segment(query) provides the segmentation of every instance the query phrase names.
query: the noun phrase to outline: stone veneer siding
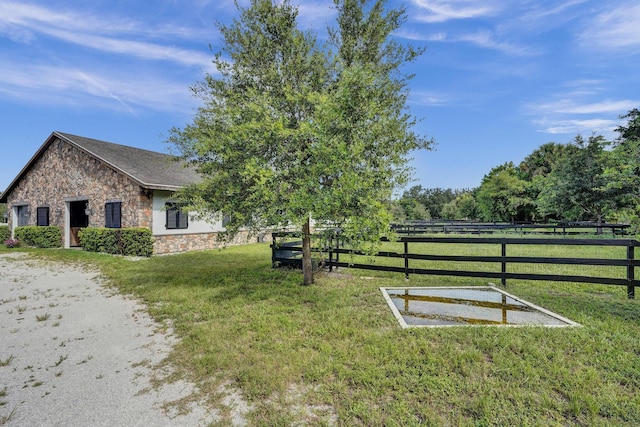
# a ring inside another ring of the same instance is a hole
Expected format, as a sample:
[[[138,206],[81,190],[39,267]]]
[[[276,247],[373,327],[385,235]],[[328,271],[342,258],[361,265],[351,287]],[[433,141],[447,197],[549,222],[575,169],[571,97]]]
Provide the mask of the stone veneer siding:
[[[181,234],[173,235],[154,235],[154,253],[159,254],[177,253],[196,250],[213,249],[218,249],[227,246],[232,246],[260,242],[267,242],[272,240],[271,233],[262,233],[257,236],[244,232],[238,233],[232,240],[225,242],[218,240],[218,233],[214,232],[210,233]]]
[[[105,227],[104,205],[108,201],[122,201],[122,227],[151,227],[152,211],[152,202],[150,193],[145,191],[135,182],[69,143],[56,139],[47,148],[18,183],[8,197],[9,208],[16,204],[29,203],[29,225],[35,225],[37,207],[48,206],[50,211],[50,225],[60,226],[65,237],[65,201],[72,199],[80,200],[87,199],[93,212],[89,217],[89,227]],[[11,214],[10,222],[15,220]]]
[[[109,201],[121,201],[121,228],[152,227],[152,191],[145,190],[125,175],[113,169],[69,143],[56,138],[34,163],[8,196],[8,205],[10,209],[16,205],[29,204],[29,225],[36,225],[37,207],[49,207],[50,225],[61,227],[64,242],[67,231],[65,227],[65,203],[70,200],[87,200],[93,212],[89,217],[89,227],[105,227],[105,203]],[[154,235],[154,253],[161,254],[220,248],[225,244],[217,240],[218,233],[207,233],[160,235]],[[238,234],[233,240],[226,243],[227,246],[252,243],[260,239],[256,236],[249,236],[247,232]],[[271,240],[271,233],[265,233],[264,241]],[[9,220],[9,228],[15,219],[12,213]]]

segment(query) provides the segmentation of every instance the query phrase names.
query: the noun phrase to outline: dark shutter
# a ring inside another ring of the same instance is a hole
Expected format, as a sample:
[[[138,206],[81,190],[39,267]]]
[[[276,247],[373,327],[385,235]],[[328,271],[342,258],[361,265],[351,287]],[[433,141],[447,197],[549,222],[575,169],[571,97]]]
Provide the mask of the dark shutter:
[[[49,226],[49,207],[38,207],[37,210],[37,226]]]
[[[111,202],[105,204],[105,228],[121,228],[121,202]]]

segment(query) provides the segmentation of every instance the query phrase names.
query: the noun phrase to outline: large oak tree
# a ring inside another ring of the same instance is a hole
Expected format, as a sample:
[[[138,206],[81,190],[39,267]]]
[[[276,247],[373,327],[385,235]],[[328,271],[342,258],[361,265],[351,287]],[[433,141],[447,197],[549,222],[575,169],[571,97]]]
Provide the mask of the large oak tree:
[[[213,218],[228,214],[227,231],[230,236],[244,228],[253,231],[285,225],[302,227],[304,285],[313,283],[311,252],[311,219],[320,224],[340,227],[344,236],[355,241],[375,241],[388,229],[390,218],[387,208],[393,189],[406,183],[409,177],[408,156],[412,150],[429,147],[430,142],[413,131],[414,119],[407,111],[408,82],[411,77],[401,72],[402,65],[415,59],[420,51],[396,42],[391,36],[405,21],[404,9],[387,9],[385,0],[335,0],[338,25],[330,30],[330,44],[320,45],[313,33],[301,31],[297,25],[297,9],[287,1],[252,0],[247,8],[239,8],[239,17],[230,24],[219,27],[224,43],[214,60],[217,71],[192,89],[203,102],[192,122],[182,129],[173,129],[169,139],[203,175],[203,181],[184,190],[182,196],[191,207]]]

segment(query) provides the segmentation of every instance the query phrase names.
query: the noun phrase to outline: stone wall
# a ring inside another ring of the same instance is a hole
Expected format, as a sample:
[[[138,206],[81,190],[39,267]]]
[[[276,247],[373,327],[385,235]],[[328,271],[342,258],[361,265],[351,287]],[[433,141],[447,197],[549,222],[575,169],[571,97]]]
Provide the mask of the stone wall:
[[[218,239],[219,233],[200,233],[172,235],[154,235],[154,253],[159,254],[177,253],[196,250],[217,249],[227,246],[232,246],[260,242],[267,242],[272,240],[271,233],[261,233],[258,235],[251,235],[246,232],[241,232],[236,235],[234,239],[224,242]]]
[[[140,186],[121,173],[117,172],[69,143],[55,139],[35,162],[8,196],[9,207],[18,204],[29,204],[29,225],[35,225],[37,207],[48,206],[50,213],[50,225],[60,226],[65,237],[65,202],[72,200],[87,200],[92,211],[89,220],[89,227],[105,227],[105,213],[104,204],[108,201],[122,201],[122,227],[151,227],[152,210],[151,195],[142,190]],[[15,220],[11,214],[10,222]]]
[[[51,226],[58,226],[62,229],[63,241],[67,235],[66,224],[66,203],[70,201],[87,200],[92,213],[89,217],[89,227],[105,227],[105,202],[118,201],[122,202],[121,221],[122,228],[146,227],[152,229],[153,211],[153,192],[144,189],[123,174],[112,169],[100,161],[67,142],[55,139],[33,164],[8,196],[8,204],[11,214],[9,218],[10,229],[14,220],[12,206],[28,204],[29,208],[29,225],[36,225],[37,207],[49,207],[49,218]],[[226,244],[218,240],[218,232],[205,233],[178,234],[168,235],[154,235],[154,253],[161,254],[220,248]],[[227,246],[271,240],[271,234],[267,233],[256,236],[250,236],[245,232],[237,235],[233,240],[226,242]]]

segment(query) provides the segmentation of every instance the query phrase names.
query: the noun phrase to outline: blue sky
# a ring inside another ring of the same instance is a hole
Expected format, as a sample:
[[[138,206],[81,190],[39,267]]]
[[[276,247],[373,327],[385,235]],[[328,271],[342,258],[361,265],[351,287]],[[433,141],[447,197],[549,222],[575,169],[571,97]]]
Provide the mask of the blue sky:
[[[518,162],[544,142],[569,143],[576,135],[597,133],[613,139],[612,129],[621,123],[618,116],[640,105],[640,2],[623,0],[579,0],[557,1],[533,0],[391,0],[390,6],[405,5],[409,19],[396,38],[427,48],[425,55],[405,70],[416,75],[411,84],[410,108],[419,121],[416,131],[436,139],[436,151],[414,153],[412,162],[415,182],[425,187],[474,188],[491,168],[507,161]],[[150,2],[118,0],[0,0],[0,192],[5,189],[53,130],[164,152],[171,148],[164,142],[170,128],[186,125],[199,105],[188,90],[208,72],[212,73],[210,44],[215,52],[221,45],[215,22],[228,23],[237,13],[232,0],[157,0]],[[290,0],[299,7],[301,27],[318,31],[322,39],[335,17],[332,0]]]

